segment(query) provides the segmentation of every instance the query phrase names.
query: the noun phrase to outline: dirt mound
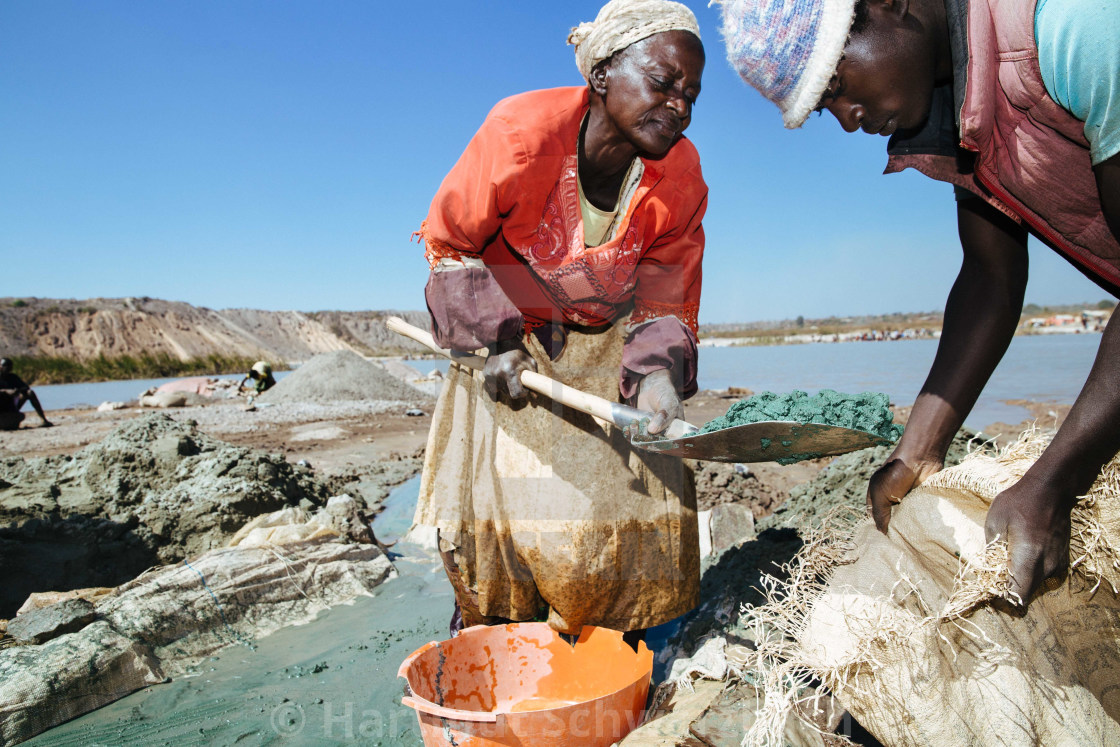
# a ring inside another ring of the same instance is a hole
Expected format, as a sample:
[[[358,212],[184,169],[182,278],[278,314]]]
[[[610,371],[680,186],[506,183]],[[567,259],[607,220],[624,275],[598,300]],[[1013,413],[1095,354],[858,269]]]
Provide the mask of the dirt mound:
[[[772,481],[764,481],[746,465],[715,462],[701,462],[696,465],[696,486],[698,510],[706,510],[720,504],[745,503],[749,505],[756,520],[771,513],[777,505],[781,504],[787,497],[787,493]]]
[[[760,531],[769,527],[811,525],[837,507],[844,505],[860,508],[866,505],[867,487],[872,474],[886,462],[895,447],[888,445],[861,450],[837,457],[812,480],[791,490],[788,499],[770,515],[759,520],[757,524]],[[958,464],[970,451],[984,447],[984,442],[977,442],[975,432],[962,428],[953,439],[945,461],[946,467]]]
[[[396,359],[385,359],[376,362],[394,377],[419,390],[434,399],[438,397],[444,381],[443,373],[438,369],[434,369],[427,374],[423,374],[414,367]]]
[[[411,402],[428,401],[429,396],[401,381],[376,364],[371,363],[352,351],[341,350],[316,356],[283,379],[260,397],[258,401],[267,403],[298,402],[328,403],[342,401],[356,401],[373,400]]]
[[[375,362],[393,376],[401,381],[408,382],[414,381],[425,377],[419,370],[397,359],[386,359]]]
[[[307,473],[278,456],[231,445],[198,432],[192,423],[180,423],[160,413],[130,420],[101,441],[68,456],[0,459],[0,567],[4,567],[5,583],[0,586],[0,618],[9,617],[30,592],[119,585],[152,565],[179,561],[225,544],[250,518],[291,505],[321,505],[330,491]]]

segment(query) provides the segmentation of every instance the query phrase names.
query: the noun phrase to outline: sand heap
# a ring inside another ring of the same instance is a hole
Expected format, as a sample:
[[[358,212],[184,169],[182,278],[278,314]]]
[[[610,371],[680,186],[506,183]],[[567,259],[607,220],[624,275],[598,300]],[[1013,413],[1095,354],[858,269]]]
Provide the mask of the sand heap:
[[[328,404],[341,401],[365,401],[374,400],[413,403],[430,400],[428,395],[394,377],[383,368],[367,361],[350,350],[340,350],[315,356],[280,381],[272,388],[260,396],[259,401],[266,403],[311,403]]]
[[[31,592],[120,584],[153,565],[179,561],[225,544],[250,518],[289,506],[311,507],[324,504],[330,492],[307,472],[278,456],[234,446],[196,431],[192,424],[179,422],[159,413],[131,420],[102,440],[71,455],[34,459],[0,458],[0,563],[6,580],[0,586],[0,618],[9,617]]]
[[[376,362],[394,377],[423,392],[433,398],[438,397],[443,385],[444,375],[437,367],[427,374],[423,374],[416,368],[397,359],[385,359]]]
[[[408,382],[423,379],[424,375],[417,369],[397,359],[385,359],[375,362],[381,367],[395,378],[402,381]]]

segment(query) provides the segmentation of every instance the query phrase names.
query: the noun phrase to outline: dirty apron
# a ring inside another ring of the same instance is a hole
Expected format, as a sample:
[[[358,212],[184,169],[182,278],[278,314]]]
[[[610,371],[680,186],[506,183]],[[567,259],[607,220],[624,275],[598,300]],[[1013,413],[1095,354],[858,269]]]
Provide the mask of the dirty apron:
[[[496,403],[486,394],[481,373],[452,364],[436,406],[428,441],[415,524],[438,527],[441,552],[454,558],[449,573],[467,626],[498,617],[519,621],[546,618],[560,632],[577,632],[586,623],[625,631],[650,627],[671,620],[699,604],[699,546],[693,473],[680,459],[632,449],[620,430],[533,393],[517,403],[503,396]],[[523,339],[543,375],[616,402],[625,326],[621,323],[598,331],[570,331],[564,351],[552,362],[534,335]],[[484,617],[472,620],[467,610]]]

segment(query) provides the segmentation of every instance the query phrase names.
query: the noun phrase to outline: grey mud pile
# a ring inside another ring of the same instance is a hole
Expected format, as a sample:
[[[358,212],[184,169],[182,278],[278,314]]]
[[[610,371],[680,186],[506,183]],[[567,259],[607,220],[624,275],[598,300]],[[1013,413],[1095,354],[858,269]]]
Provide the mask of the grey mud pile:
[[[375,362],[390,374],[401,381],[433,398],[438,397],[444,381],[444,376],[438,368],[425,375],[411,365],[395,359],[384,359]]]
[[[31,592],[117,586],[154,565],[176,562],[220,546],[253,517],[289,506],[322,506],[331,493],[305,470],[281,457],[226,443],[199,432],[192,422],[180,422],[160,413],[127,422],[103,440],[70,455],[32,459],[0,458],[0,567],[4,567],[4,583],[0,585],[0,618],[10,618]]]
[[[341,350],[316,356],[295,370],[258,398],[258,403],[274,403],[334,404],[341,402],[378,400],[412,403],[430,400],[430,395],[405,383],[391,374],[384,368],[368,361],[352,351]]]

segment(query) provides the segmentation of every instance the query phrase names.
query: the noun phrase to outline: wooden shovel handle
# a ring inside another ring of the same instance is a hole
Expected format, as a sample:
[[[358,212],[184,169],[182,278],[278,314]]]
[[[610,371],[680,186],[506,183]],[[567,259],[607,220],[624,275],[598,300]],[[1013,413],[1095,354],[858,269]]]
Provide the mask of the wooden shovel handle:
[[[571,387],[536,372],[526,370],[521,373],[521,382],[526,388],[550,398],[563,405],[611,423],[621,428],[644,418],[652,417],[652,413],[607,400]],[[456,363],[481,371],[486,361],[485,357],[439,347],[429,333],[414,326],[397,317],[389,317],[386,321],[386,327],[390,330],[416,341],[438,354],[448,358]],[[664,434],[667,438],[677,438],[695,430],[694,426],[679,420],[674,420]]]

